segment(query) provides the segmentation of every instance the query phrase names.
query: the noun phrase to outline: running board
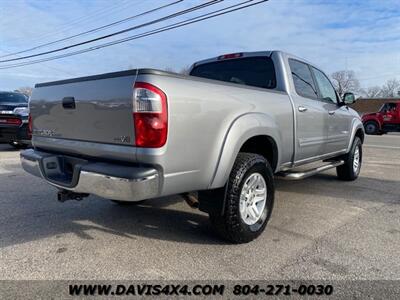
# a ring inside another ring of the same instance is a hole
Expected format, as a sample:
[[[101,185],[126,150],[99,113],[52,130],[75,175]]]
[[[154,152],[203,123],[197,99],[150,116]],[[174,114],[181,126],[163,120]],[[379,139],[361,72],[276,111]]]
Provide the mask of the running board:
[[[276,174],[277,177],[286,180],[300,180],[314,175],[319,173],[339,166],[344,164],[344,160],[341,160],[337,161],[332,161],[328,164],[312,169],[305,171],[297,171],[289,172],[291,171],[280,172]]]

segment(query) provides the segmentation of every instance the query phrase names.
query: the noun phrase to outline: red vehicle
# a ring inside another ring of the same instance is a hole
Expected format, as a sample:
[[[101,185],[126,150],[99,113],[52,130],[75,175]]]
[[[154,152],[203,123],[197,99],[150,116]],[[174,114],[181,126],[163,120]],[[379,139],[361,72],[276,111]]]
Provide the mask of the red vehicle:
[[[400,100],[391,102],[385,103],[378,112],[366,114],[362,116],[362,121],[364,125],[365,131],[368,134],[384,134],[390,132],[400,132]]]

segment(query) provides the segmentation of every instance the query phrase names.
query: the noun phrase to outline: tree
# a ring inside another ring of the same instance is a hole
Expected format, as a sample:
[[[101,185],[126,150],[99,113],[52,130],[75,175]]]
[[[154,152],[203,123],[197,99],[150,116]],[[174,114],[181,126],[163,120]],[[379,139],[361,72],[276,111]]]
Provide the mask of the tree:
[[[176,70],[171,67],[167,67],[163,70],[167,71],[165,72],[178,73],[175,71]]]
[[[26,96],[30,97],[32,93],[33,88],[28,86],[23,86],[25,87],[21,87],[15,90],[17,92],[19,92],[26,95]]]
[[[385,83],[381,89],[381,96],[384,97],[388,98],[395,97],[399,96],[400,86],[400,81],[396,79],[390,79]]]
[[[188,75],[189,71],[191,66],[186,66],[182,67],[179,71],[177,71],[171,67],[167,67],[166,66],[165,71],[175,73],[186,75]]]
[[[188,75],[191,68],[191,67],[192,66],[188,65],[182,68],[181,69],[179,72],[179,73],[184,75]]]
[[[358,80],[355,75],[355,72],[350,70],[340,70],[342,71],[338,71],[331,74],[332,82],[335,88],[341,97],[345,94],[343,93],[349,92],[358,93],[360,90],[360,84]]]
[[[373,86],[366,89],[362,89],[361,91],[361,94],[366,98],[376,98],[381,97],[382,92],[381,87],[377,86]]]

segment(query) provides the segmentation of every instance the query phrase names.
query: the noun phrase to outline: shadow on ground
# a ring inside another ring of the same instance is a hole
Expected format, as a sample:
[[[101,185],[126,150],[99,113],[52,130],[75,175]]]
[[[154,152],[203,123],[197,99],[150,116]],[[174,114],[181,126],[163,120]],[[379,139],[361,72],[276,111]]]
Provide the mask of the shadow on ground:
[[[58,237],[64,234],[74,233],[82,239],[90,240],[96,238],[96,231],[115,235],[133,240],[138,236],[154,239],[196,244],[226,244],[214,234],[209,222],[208,216],[197,211],[184,211],[169,207],[182,199],[178,196],[149,200],[139,205],[119,205],[103,199],[92,197],[79,203],[75,202],[51,204],[51,209],[37,212],[28,215],[8,218],[3,216],[0,222],[0,247],[5,247],[15,244],[23,243],[53,236]],[[56,200],[46,198],[32,200],[38,205],[46,207],[48,202]]]
[[[15,148],[8,144],[6,144],[0,143],[0,151],[5,152],[13,152],[20,151],[20,149]]]

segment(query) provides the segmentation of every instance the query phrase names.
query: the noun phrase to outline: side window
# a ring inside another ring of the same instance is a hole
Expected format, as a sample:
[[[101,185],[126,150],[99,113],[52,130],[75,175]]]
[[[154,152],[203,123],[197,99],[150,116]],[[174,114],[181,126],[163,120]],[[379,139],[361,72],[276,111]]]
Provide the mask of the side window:
[[[326,75],[319,70],[312,67],[316,80],[318,86],[321,94],[322,99],[326,101],[330,101],[336,104],[337,104],[337,96],[335,90]]]
[[[381,107],[380,112],[386,112],[395,111],[396,109],[396,103],[386,103]]]
[[[388,103],[386,103],[381,107],[380,112],[386,112],[388,109]]]
[[[396,103],[389,103],[389,111],[395,111],[396,109]]]
[[[289,59],[289,63],[294,83],[297,94],[304,97],[308,98],[317,99],[318,95],[312,76],[311,72],[307,64],[297,61],[298,60]]]

